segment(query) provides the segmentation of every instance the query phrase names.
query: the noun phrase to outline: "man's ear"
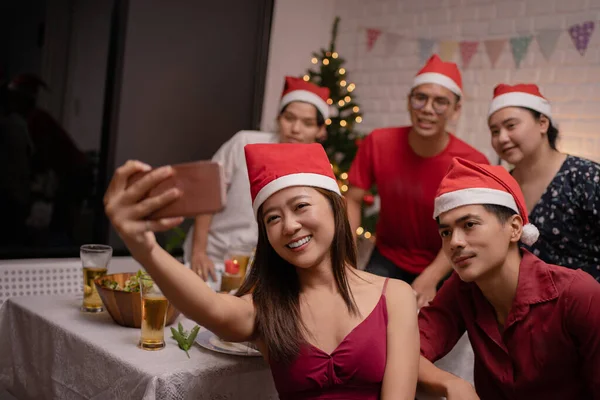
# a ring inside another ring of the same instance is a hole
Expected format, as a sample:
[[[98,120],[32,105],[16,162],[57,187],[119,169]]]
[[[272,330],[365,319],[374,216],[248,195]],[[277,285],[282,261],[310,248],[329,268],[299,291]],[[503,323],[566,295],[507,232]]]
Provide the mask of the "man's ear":
[[[507,222],[511,231],[511,242],[515,243],[519,241],[522,235],[523,229],[523,220],[521,216],[516,214],[512,216],[511,216],[508,222]]]
[[[454,111],[452,116],[451,121],[456,122],[459,120],[462,112],[462,100],[459,100],[454,106]]]

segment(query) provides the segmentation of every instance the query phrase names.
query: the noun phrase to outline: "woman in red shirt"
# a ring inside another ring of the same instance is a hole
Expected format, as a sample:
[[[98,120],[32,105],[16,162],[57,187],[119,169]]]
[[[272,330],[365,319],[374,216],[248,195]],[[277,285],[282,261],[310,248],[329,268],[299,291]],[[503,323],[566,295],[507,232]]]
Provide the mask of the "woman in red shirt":
[[[254,211],[259,227],[259,239],[251,271],[236,296],[215,293],[196,274],[179,263],[158,245],[152,232],[171,228],[181,222],[180,218],[144,222],[145,217],[180,196],[176,189],[156,198],[143,200],[144,193],[171,174],[168,167],[155,170],[131,187],[126,187],[128,176],[150,168],[138,162],[129,162],[117,171],[104,199],[108,216],[136,260],[143,265],[177,309],[223,339],[235,342],[253,341],[271,366],[274,380],[281,399],[414,399],[418,366],[418,331],[416,321],[416,300],[411,288],[404,282],[382,278],[356,269],[356,251],[344,203],[324,149],[318,144],[252,144],[245,147]]]

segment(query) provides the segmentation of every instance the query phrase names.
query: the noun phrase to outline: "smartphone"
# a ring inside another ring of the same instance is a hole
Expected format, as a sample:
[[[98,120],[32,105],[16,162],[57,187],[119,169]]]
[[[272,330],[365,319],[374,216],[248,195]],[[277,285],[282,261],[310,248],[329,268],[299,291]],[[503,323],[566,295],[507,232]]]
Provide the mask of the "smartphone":
[[[162,218],[175,217],[194,217],[201,214],[211,214],[221,211],[226,205],[226,190],[222,166],[218,162],[208,161],[195,162],[171,165],[174,171],[172,176],[161,182],[147,193],[146,197],[153,197],[159,195],[172,188],[178,188],[182,193],[181,197],[150,215],[148,219],[154,220]],[[135,183],[149,172],[142,172],[130,177],[128,185]]]

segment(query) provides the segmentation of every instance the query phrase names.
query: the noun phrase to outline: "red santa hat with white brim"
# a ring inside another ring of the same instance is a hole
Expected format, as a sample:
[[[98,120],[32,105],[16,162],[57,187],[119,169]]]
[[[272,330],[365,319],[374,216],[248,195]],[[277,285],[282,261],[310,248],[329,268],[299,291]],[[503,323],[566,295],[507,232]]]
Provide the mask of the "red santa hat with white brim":
[[[445,62],[438,56],[434,54],[430,58],[420,71],[416,75],[413,82],[412,89],[423,84],[431,83],[440,85],[448,89],[457,95],[462,97],[462,80],[460,72],[457,65],[451,62]]]
[[[517,182],[504,167],[479,164],[460,158],[454,158],[448,171],[439,186],[434,203],[434,214],[432,218],[436,219],[440,214],[465,205],[485,204],[500,205],[511,209],[520,215],[524,223],[521,241],[527,245],[533,245],[539,236],[539,231],[529,220],[523,194]]]
[[[254,212],[256,216],[261,205],[273,194],[288,187],[297,186],[307,186],[325,189],[341,195],[338,184],[327,156],[321,144],[316,143],[310,144],[288,143],[270,144],[249,144],[244,147]]]
[[[330,92],[328,88],[322,87],[310,82],[306,82],[301,78],[287,76],[286,78],[279,109],[280,111],[288,104],[295,101],[299,101],[311,104],[315,106],[323,116],[325,119],[329,118],[329,106],[327,102]]]
[[[533,84],[518,84],[514,85],[500,84],[494,88],[494,96],[489,109],[488,118],[494,113],[499,110],[506,107],[525,107],[539,112],[552,120],[551,106],[549,102],[541,93],[537,85]]]

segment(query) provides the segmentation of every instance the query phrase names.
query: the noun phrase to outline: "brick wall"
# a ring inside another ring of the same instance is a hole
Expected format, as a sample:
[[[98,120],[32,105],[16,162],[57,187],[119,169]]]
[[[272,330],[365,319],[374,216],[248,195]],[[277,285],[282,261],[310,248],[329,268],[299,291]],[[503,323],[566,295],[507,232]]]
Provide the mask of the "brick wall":
[[[338,49],[341,55],[346,58],[349,77],[357,86],[355,93],[364,113],[362,129],[365,133],[376,127],[408,124],[409,120],[406,110],[406,95],[413,77],[421,66],[418,38],[427,38],[436,40],[476,40],[481,42],[467,69],[462,66],[459,51],[455,53],[453,61],[457,62],[463,74],[464,100],[462,116],[454,129],[457,135],[485,153],[492,162],[499,160],[491,147],[486,118],[493,87],[498,83],[536,82],[540,86],[543,94],[552,102],[553,112],[562,136],[559,146],[563,151],[600,161],[600,0],[336,0],[334,11],[341,19]],[[509,43],[504,49],[495,66],[491,66],[483,41],[489,39],[508,39],[522,35],[535,35],[545,29],[562,29],[553,57],[547,61],[542,54],[537,41],[533,39],[520,67],[516,69]],[[596,25],[585,56],[581,56],[575,48],[567,31],[568,26],[589,20],[595,21]],[[386,44],[385,34],[381,35],[371,51],[366,52],[366,27],[380,29],[385,33],[395,33],[403,36],[392,50]],[[437,44],[432,51],[440,50]]]

